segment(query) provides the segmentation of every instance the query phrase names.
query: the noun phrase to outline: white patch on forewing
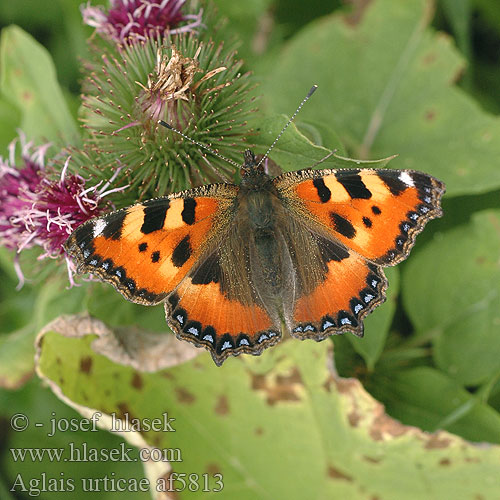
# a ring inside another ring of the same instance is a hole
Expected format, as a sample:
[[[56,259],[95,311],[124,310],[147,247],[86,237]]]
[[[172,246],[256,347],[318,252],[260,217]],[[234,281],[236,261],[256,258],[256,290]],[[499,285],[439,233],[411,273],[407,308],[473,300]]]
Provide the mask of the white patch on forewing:
[[[94,238],[96,238],[102,234],[107,225],[105,221],[102,219],[97,219],[94,224],[93,233]]]
[[[403,171],[403,172],[400,173],[399,178],[401,181],[409,187],[414,187],[414,182],[411,176],[408,172]]]

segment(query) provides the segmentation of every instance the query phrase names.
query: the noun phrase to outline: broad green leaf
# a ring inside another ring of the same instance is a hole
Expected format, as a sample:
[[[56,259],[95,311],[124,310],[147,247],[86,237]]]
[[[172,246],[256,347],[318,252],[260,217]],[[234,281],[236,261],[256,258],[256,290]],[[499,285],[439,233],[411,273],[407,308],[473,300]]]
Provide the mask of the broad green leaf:
[[[420,367],[412,369],[375,375],[371,381],[368,387],[373,395],[383,402],[389,414],[393,417],[407,424],[418,426],[424,430],[431,431],[442,428],[460,435],[472,441],[500,443],[500,414],[471,394],[450,377],[431,367]]]
[[[486,497],[494,496],[500,487],[498,472],[500,449],[496,446],[478,447],[446,432],[426,434],[415,428],[406,427],[385,415],[382,406],[367,394],[356,379],[339,379],[329,370],[330,343],[286,341],[256,358],[243,356],[228,360],[222,368],[216,367],[206,352],[193,360],[157,373],[140,373],[128,367],[116,365],[93,351],[90,346],[93,335],[71,339],[48,331],[39,341],[39,373],[56,393],[88,417],[96,410],[123,418],[127,415],[140,419],[161,417],[166,414],[176,432],[125,432],[125,437],[143,448],[154,447],[179,451],[182,460],[163,464],[153,472],[146,463],[149,481],[169,472],[170,465],[176,473],[209,472],[211,488],[215,487],[213,474],[221,473],[225,488],[216,495],[220,499],[319,498],[357,498],[377,497],[386,499],[467,498],[474,494]],[[207,493],[185,491],[181,498],[203,498]]]
[[[35,331],[31,324],[14,332],[0,335],[0,388],[15,389],[23,385],[31,376],[34,370],[34,345]]]
[[[399,273],[397,269],[393,268],[389,268],[384,270],[389,282],[389,286],[387,292],[387,302],[379,307],[364,320],[364,328],[365,336],[361,338],[351,335],[346,336],[349,340],[358,354],[362,356],[366,363],[368,370],[372,371],[383,350],[387,336],[396,307],[396,298],[398,294],[399,282]]]
[[[0,97],[0,156],[5,158],[7,155],[7,148],[10,143],[17,135],[15,129],[20,120],[20,114],[17,108],[4,98]]]
[[[323,123],[308,121],[303,121],[299,119],[296,123],[299,132],[306,136],[312,143],[318,146],[321,146],[329,150],[336,149],[338,154],[345,154],[345,151],[338,136],[333,129],[332,129],[327,125]]]
[[[34,366],[34,341],[37,333],[45,324],[61,314],[77,313],[83,311],[83,290],[78,287],[68,294],[65,290],[66,283],[57,279],[50,279],[41,286],[33,287],[25,285],[21,291],[16,291],[12,283],[7,300],[2,300],[0,307],[0,319],[6,317],[4,310],[12,312],[19,323],[14,331],[2,331],[8,322],[0,324],[0,387],[13,389],[23,385],[33,372]]]
[[[153,331],[166,332],[170,331],[166,323],[164,309],[161,305],[150,307],[132,303],[124,299],[125,298],[107,283],[95,283],[81,285],[87,287],[86,296],[86,306],[90,314],[95,317],[101,319],[111,326],[130,326],[135,325],[148,330]]]
[[[419,344],[433,339],[435,361],[441,369],[466,385],[474,385],[484,381],[500,369],[500,270],[500,210],[488,210],[473,215],[470,222],[444,234],[440,233],[406,264],[402,280],[404,305],[416,329],[415,338],[410,341]]]
[[[11,26],[2,31],[0,43],[0,91],[7,100],[19,108],[22,113],[21,128],[30,139],[34,139],[39,143],[47,140],[64,144],[76,144],[79,140],[77,127],[68,109],[57,80],[53,63],[47,51],[28,34],[16,26]]]
[[[261,77],[267,79],[262,90],[263,97],[273,110],[282,112],[301,99],[313,83],[319,84],[319,89],[304,107],[300,118],[322,122],[334,128],[347,148],[350,156],[358,158],[379,158],[394,154],[400,155],[390,167],[421,169],[445,181],[449,195],[484,192],[500,187],[500,170],[497,165],[500,152],[500,119],[486,113],[454,83],[463,68],[464,61],[447,37],[436,33],[428,27],[432,14],[432,3],[426,0],[377,0],[369,3],[357,25],[349,24],[344,16],[336,14],[310,24],[296,35],[280,53],[272,69]]]
[[[308,122],[303,128],[313,139],[319,134],[322,141],[326,138],[332,142],[321,147],[315,144],[292,123],[278,141],[268,156],[274,161],[285,171],[292,171],[310,167],[324,158],[333,151],[339,151],[315,167],[318,168],[383,168],[395,157],[390,157],[377,160],[359,160],[345,157],[341,154],[344,150],[342,144],[334,142],[337,136],[331,129],[317,128]],[[249,126],[259,134],[252,139],[257,153],[264,154],[272,144],[288,121],[287,116],[277,116],[271,118],[256,120],[249,120]]]
[[[232,0],[217,0],[215,3],[219,14],[228,19],[227,23],[224,30],[226,43],[233,38],[238,41],[238,56],[250,62],[268,48],[271,36],[275,36],[274,30],[269,29],[273,22],[271,10],[272,4],[272,0],[255,0],[251,2],[236,2]]]
[[[470,57],[470,31],[471,9],[471,0],[439,0],[440,3],[457,39],[457,44],[467,59]]]

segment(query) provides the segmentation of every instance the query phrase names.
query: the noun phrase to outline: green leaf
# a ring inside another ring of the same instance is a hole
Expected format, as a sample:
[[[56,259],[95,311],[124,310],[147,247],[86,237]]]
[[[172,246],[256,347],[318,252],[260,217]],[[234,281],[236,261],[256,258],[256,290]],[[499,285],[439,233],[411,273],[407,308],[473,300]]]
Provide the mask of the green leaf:
[[[1,156],[5,156],[4,152],[6,151],[9,144],[16,136],[15,129],[20,120],[20,114],[17,108],[6,100],[6,99],[0,96],[0,115],[1,119],[0,124],[0,146]]]
[[[320,136],[322,142],[325,138],[332,142],[321,146],[316,145],[298,129],[295,123],[291,123],[283,135],[276,144],[269,155],[284,171],[292,171],[310,167],[324,158],[333,151],[339,151],[316,166],[323,169],[332,168],[383,168],[395,157],[390,157],[377,160],[359,160],[345,157],[340,154],[345,150],[340,142],[336,142],[337,136],[333,130],[325,128],[316,128],[308,122],[300,127],[314,139]],[[256,145],[256,152],[264,154],[290,119],[283,115],[259,120],[253,119],[248,121],[250,127],[260,134],[252,138],[252,142]]]
[[[328,367],[330,343],[286,341],[257,358],[243,356],[228,360],[223,368],[216,367],[206,352],[193,360],[157,373],[140,373],[128,367],[113,364],[89,348],[93,335],[69,339],[48,331],[40,344],[38,371],[52,388],[80,411],[91,408],[107,413],[114,412],[121,419],[127,414],[139,419],[168,417],[175,432],[125,432],[125,437],[141,446],[179,450],[182,460],[170,463],[176,473],[209,472],[211,488],[215,486],[212,474],[221,473],[225,487],[219,498],[260,499],[345,498],[364,499],[368,497],[417,499],[426,498],[466,498],[473,495],[494,496],[500,486],[500,479],[497,472],[500,450],[498,446],[483,447],[475,446],[447,433],[426,434],[415,428],[406,427],[385,415],[382,407],[365,392],[357,380],[337,378]],[[164,473],[169,464],[163,463],[161,468],[146,470],[151,481]],[[199,491],[188,494],[189,498],[205,497],[206,493]]]
[[[217,0],[216,4],[219,14],[227,18],[229,21],[224,29],[226,41],[232,37],[238,40],[238,56],[246,60],[250,61],[265,51],[269,43],[269,37],[274,33],[269,28],[269,23],[272,23],[272,15],[269,11],[272,6],[272,0],[255,0],[251,2],[236,2],[232,0]]]
[[[393,268],[384,270],[389,282],[387,294],[387,302],[378,308],[364,320],[364,328],[365,336],[361,338],[351,335],[346,336],[351,343],[357,353],[361,355],[365,361],[369,371],[373,371],[375,364],[382,353],[396,307],[396,299],[398,294],[399,282],[399,273],[397,269]]]
[[[0,41],[0,91],[6,99],[22,111],[21,128],[30,139],[35,139],[38,144],[47,140],[63,144],[77,144],[79,140],[78,130],[69,111],[58,83],[53,63],[48,52],[29,35],[14,25],[3,30]]]
[[[87,287],[86,296],[86,306],[89,314],[104,321],[111,326],[128,326],[135,325],[153,331],[166,332],[170,332],[165,319],[165,315],[163,307],[150,307],[130,302],[126,300],[113,288],[109,284],[101,283],[83,284],[82,287]]]
[[[410,342],[420,344],[433,339],[435,361],[440,368],[466,385],[474,385],[484,381],[500,369],[500,267],[500,210],[489,210],[474,214],[470,222],[444,234],[439,234],[406,264],[402,280],[404,305],[416,329],[415,338]]]
[[[444,12],[452,27],[454,33],[457,39],[457,44],[466,58],[469,59],[471,47],[470,46],[470,30],[471,8],[471,0],[439,0]]]
[[[34,352],[34,330],[29,325],[23,329],[7,334],[0,335],[0,387],[11,389],[15,389],[23,385],[31,376],[34,370],[34,364],[33,360]]]
[[[34,342],[36,335],[42,327],[57,316],[63,313],[76,313],[83,310],[83,290],[79,287],[75,287],[71,293],[65,293],[66,282],[56,279],[50,279],[41,286],[35,287],[26,286],[19,292],[11,288],[9,297],[2,301],[0,308],[0,318],[5,319],[4,309],[12,311],[18,322],[16,330],[9,332],[0,332],[0,387],[14,389],[23,385],[33,372],[34,368]],[[5,327],[7,322],[3,322],[1,327]]]
[[[334,128],[347,148],[350,156],[358,158],[384,157],[393,154],[399,154],[392,167],[421,169],[434,175],[446,183],[449,195],[484,192],[500,186],[500,170],[497,166],[500,149],[500,119],[487,114],[467,95],[453,83],[463,69],[464,61],[447,37],[435,34],[428,26],[431,19],[431,2],[424,0],[378,0],[369,3],[358,25],[349,24],[344,16],[336,14],[310,24],[295,36],[280,53],[272,69],[266,74],[262,94],[273,110],[283,112],[302,99],[313,82],[319,84],[319,89],[304,107],[300,117],[325,123]],[[282,90],[286,81],[286,93]]]
[[[500,414],[467,391],[451,378],[435,369],[430,367],[419,367],[407,370],[374,376],[370,383],[369,388],[376,398],[384,403],[389,414],[406,424],[418,426],[424,430],[431,431],[442,428],[460,435],[471,441],[500,443]]]

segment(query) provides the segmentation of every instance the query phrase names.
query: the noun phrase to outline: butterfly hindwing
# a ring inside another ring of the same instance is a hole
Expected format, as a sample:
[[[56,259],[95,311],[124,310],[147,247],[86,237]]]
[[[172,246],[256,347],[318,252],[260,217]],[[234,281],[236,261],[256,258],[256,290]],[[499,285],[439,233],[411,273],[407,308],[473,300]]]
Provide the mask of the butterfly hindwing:
[[[387,281],[381,267],[368,262],[355,252],[350,252],[342,259],[333,259],[327,263],[328,270],[324,278],[311,293],[299,297],[294,306],[293,319],[291,333],[294,337],[302,339],[312,338],[318,341],[331,335],[344,333],[348,331],[358,336],[363,336],[363,320],[366,315],[385,300],[385,292],[387,285]]]
[[[374,263],[382,265],[395,265],[406,257],[414,243],[416,235],[421,232],[427,221],[442,214],[439,203],[444,190],[444,185],[432,176],[412,170],[368,169],[342,169],[338,170],[306,170],[287,173],[275,179],[275,184],[285,204],[293,211],[301,214],[304,218],[328,228],[331,236]]]
[[[226,215],[238,188],[230,185],[211,185],[160,198],[152,199],[86,222],[76,229],[65,244],[66,251],[76,259],[78,271],[91,273],[110,283],[129,300],[146,305],[153,305],[164,301],[167,296],[185,277],[216,233],[221,224],[227,223]]]
[[[165,302],[166,317],[169,325],[179,338],[191,342],[199,347],[204,346],[211,354],[216,364],[220,366],[228,356],[244,353],[258,355],[266,348],[277,343],[281,339],[281,334],[265,309],[251,300],[244,300],[244,296],[229,298],[225,289],[223,274],[223,266],[220,261],[220,256],[215,252],[202,261]]]

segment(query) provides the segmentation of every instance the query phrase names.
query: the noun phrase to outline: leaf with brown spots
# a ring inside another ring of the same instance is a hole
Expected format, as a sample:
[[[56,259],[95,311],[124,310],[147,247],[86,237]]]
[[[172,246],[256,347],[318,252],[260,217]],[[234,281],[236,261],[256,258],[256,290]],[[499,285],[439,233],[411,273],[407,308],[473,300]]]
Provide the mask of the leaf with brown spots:
[[[411,500],[425,498],[471,498],[478,492],[486,498],[493,498],[500,488],[498,469],[500,446],[476,446],[446,432],[426,433],[415,427],[405,426],[387,415],[382,405],[374,400],[355,379],[340,379],[330,367],[331,355],[327,343],[282,342],[268,357],[236,359],[222,369],[215,367],[207,354],[155,373],[139,373],[130,366],[114,364],[108,359],[95,353],[90,346],[94,335],[66,337],[47,330],[38,340],[37,371],[55,392],[84,415],[93,410],[141,419],[158,417],[167,413],[175,432],[125,433],[127,439],[142,446],[182,450],[182,462],[164,463],[161,472],[146,464],[150,478],[171,473],[223,474],[225,495],[220,497],[247,500],[277,498],[297,499],[310,498],[380,498],[402,498]],[[81,360],[92,359],[90,373],[80,372]],[[140,375],[141,397],[135,395]],[[62,373],[64,381],[58,382]]]

